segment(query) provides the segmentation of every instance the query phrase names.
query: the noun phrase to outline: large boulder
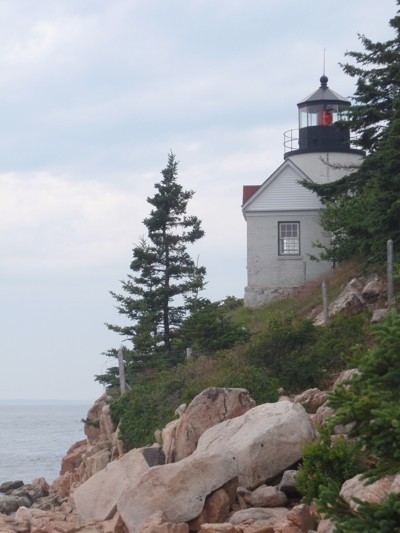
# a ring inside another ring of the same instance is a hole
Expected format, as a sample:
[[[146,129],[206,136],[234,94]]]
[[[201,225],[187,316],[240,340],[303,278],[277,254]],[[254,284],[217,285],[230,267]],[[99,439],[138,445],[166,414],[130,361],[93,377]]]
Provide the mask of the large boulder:
[[[201,525],[200,533],[243,533],[243,529],[239,526],[235,526],[229,523],[209,523]]]
[[[321,391],[317,388],[312,388],[314,389],[309,389],[300,394],[295,396],[293,400],[295,404],[296,403],[300,403],[306,409],[309,414],[315,414],[320,407],[326,402],[328,394],[329,393],[325,391]]]
[[[0,513],[7,515],[11,514],[18,510],[18,508],[22,506],[27,507],[31,507],[32,503],[28,496],[7,495],[0,498]]]
[[[189,533],[189,527],[187,523],[180,523],[166,522],[164,515],[161,511],[159,511],[151,516],[147,522],[146,522],[141,530],[141,533]]]
[[[363,480],[361,475],[358,475],[346,481],[345,481],[340,490],[340,495],[349,505],[353,509],[357,509],[358,504],[353,498],[371,503],[378,503],[384,499],[390,492],[399,492],[396,489],[396,482],[398,483],[399,476],[397,476],[398,479],[388,476],[386,476],[370,484],[368,484]]]
[[[165,521],[179,523],[186,522],[199,516],[203,509],[207,496],[236,476],[237,472],[236,458],[228,450],[224,454],[216,453],[195,453],[179,462],[151,468],[144,472],[140,478],[126,486],[118,501],[117,508],[130,533],[141,532],[143,525],[156,513],[162,510]]]
[[[165,445],[163,448],[166,458],[167,463],[179,461],[194,452],[200,437],[207,429],[223,421],[234,418],[243,414],[255,406],[254,400],[250,397],[249,393],[246,389],[210,387],[206,389],[194,398],[180,418],[173,426],[168,427],[168,435],[163,433],[163,441],[165,438]],[[171,435],[171,428],[173,432]]]
[[[231,507],[236,497],[236,493],[238,486],[238,479],[236,477],[223,486],[207,496],[203,510],[197,518],[189,522],[190,531],[199,531],[204,523],[222,523],[228,518]]]
[[[285,506],[287,502],[287,498],[285,493],[279,490],[274,486],[261,485],[256,489],[252,493],[249,502],[252,507],[281,507]]]
[[[145,455],[146,448],[132,450],[119,459],[108,464],[105,468],[89,479],[75,490],[73,494],[73,499],[81,520],[94,519],[102,521],[112,518],[117,508],[117,500],[126,488],[137,482],[141,475],[147,471],[150,467]]]
[[[7,494],[11,492],[11,491],[23,486],[24,482],[22,480],[19,480],[15,481],[9,481],[5,482],[0,485],[0,492],[3,493]]]
[[[248,488],[254,488],[278,475],[295,463],[301,458],[301,447],[306,443],[314,440],[316,435],[309,416],[301,404],[295,404],[289,401],[282,401],[272,404],[265,404],[255,407],[241,416],[221,423],[207,430],[200,438],[196,452],[203,453],[215,453],[221,457],[230,452],[236,457],[238,467],[239,485]]]
[[[367,281],[362,291],[362,296],[366,302],[375,302],[381,298],[385,295],[386,289],[384,281],[377,274],[373,274]]]
[[[85,422],[84,431],[87,438],[72,445],[68,450],[62,461],[60,475],[52,484],[52,488],[61,497],[68,497],[78,486],[86,481],[105,467],[111,460],[116,459],[122,454],[122,444],[117,438],[117,431],[114,431],[114,426],[110,414],[110,409],[108,403],[111,399],[106,395],[102,395],[89,410]]]
[[[100,438],[101,434],[101,430],[100,425],[102,412],[103,408],[109,403],[110,397],[104,394],[99,398],[97,399],[87,413],[86,422],[84,426],[84,431],[89,443],[92,444]]]
[[[287,508],[276,508],[272,509],[268,508],[259,508],[255,507],[234,512],[229,519],[229,524],[238,525],[251,521],[258,522],[262,522],[264,527],[273,526],[280,524],[286,520],[288,512]]]
[[[68,472],[72,472],[76,470],[80,466],[82,462],[82,455],[86,452],[87,448],[87,443],[86,439],[77,442],[70,446],[65,455],[62,459],[60,475],[63,475]]]
[[[345,312],[349,314],[354,314],[360,311],[365,304],[362,294],[361,294],[364,286],[365,280],[354,278],[347,284],[345,288],[333,302],[329,305],[328,312],[329,318],[339,312]],[[314,325],[324,325],[325,321],[324,312],[321,312],[314,320]]]
[[[31,484],[24,484],[20,481],[14,482],[6,482],[0,487],[2,492],[7,494],[4,496],[0,496],[0,513],[6,514],[8,515],[15,512],[19,507],[30,507],[37,502],[48,495],[48,491],[49,487],[44,478],[35,479]]]

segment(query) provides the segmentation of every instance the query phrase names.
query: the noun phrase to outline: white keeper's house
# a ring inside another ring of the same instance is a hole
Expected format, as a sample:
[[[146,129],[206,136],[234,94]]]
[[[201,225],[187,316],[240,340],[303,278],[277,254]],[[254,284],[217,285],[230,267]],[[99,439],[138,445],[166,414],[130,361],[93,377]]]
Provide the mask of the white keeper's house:
[[[319,223],[319,212],[321,204],[316,194],[297,183],[304,179],[319,183],[327,183],[341,178],[359,165],[364,153],[351,147],[349,128],[335,128],[336,121],[343,120],[350,101],[328,88],[328,79],[324,74],[320,79],[321,86],[308,97],[298,103],[299,128],[284,133],[284,162],[260,185],[244,185],[243,190],[243,200],[242,211],[247,224],[247,285],[245,289],[244,304],[248,307],[257,307],[315,279],[331,269],[331,263],[326,261],[317,262],[310,259],[310,255],[318,255],[312,244],[318,241],[329,245],[330,235],[323,231]]]

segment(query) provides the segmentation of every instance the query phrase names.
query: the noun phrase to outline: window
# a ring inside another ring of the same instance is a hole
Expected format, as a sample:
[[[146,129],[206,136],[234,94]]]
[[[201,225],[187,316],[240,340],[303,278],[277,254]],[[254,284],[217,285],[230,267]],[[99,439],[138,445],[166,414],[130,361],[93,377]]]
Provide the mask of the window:
[[[278,251],[279,255],[300,255],[300,222],[278,222],[279,246]]]

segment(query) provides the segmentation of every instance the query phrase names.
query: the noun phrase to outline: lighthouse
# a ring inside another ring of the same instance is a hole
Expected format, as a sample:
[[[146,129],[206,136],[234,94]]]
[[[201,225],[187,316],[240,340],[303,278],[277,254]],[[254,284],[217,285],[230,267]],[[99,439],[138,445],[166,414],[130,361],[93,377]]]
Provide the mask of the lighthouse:
[[[291,292],[295,288],[316,279],[332,268],[328,261],[312,261],[311,256],[317,255],[313,244],[317,242],[328,245],[330,241],[330,235],[324,232],[319,222],[319,212],[322,206],[316,194],[300,185],[299,181],[308,180],[317,183],[327,183],[334,181],[355,170],[361,163],[364,153],[352,146],[350,130],[346,122],[346,115],[351,102],[328,87],[328,76],[322,75],[318,89],[298,103],[298,128],[285,132],[283,162],[261,185],[244,185],[242,211],[247,227],[247,283],[244,296],[245,307],[257,307]]]

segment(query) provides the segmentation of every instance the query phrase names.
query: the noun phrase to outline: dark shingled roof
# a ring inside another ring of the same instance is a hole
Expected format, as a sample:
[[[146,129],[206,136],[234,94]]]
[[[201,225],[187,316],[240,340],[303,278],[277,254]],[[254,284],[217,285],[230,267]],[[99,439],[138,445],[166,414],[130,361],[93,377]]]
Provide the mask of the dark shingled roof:
[[[297,104],[300,108],[306,105],[323,103],[327,103],[343,105],[350,105],[350,101],[329,88],[327,84],[328,80],[327,76],[321,76],[320,80],[321,86],[317,90]]]

